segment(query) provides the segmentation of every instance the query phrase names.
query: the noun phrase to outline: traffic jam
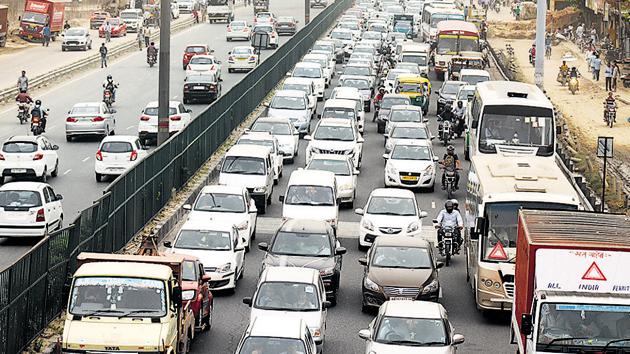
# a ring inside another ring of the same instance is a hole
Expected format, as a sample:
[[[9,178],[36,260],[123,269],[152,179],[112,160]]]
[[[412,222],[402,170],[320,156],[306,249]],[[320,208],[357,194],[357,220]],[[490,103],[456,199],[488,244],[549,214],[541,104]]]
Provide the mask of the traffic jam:
[[[630,351],[630,284],[624,271],[630,264],[630,219],[621,215],[595,214],[556,158],[556,119],[553,106],[542,90],[531,84],[505,81],[493,71],[482,23],[460,0],[357,0],[287,74],[265,103],[263,112],[222,156],[217,180],[203,187],[192,203],[183,205],[185,220],[148,255],[80,253],[71,283],[60,345],[62,353],[165,353],[306,354],[363,352],[367,354],[442,353],[470,352],[468,328],[451,323],[458,310],[443,302],[450,290],[440,273],[456,271],[468,290],[465,295],[483,317],[504,316],[503,348],[485,352],[550,353],[625,353]],[[46,181],[59,175],[58,147],[43,135],[24,135],[5,140],[0,157],[0,237],[43,237],[63,226],[62,198]],[[198,101],[212,102],[221,96],[222,66],[229,73],[252,70],[259,64],[259,49],[249,45],[254,32],[268,32],[270,49],[279,47],[278,37],[299,31],[295,17],[277,17],[268,8],[256,10],[254,23],[228,17],[225,35],[226,42],[240,41],[223,64],[208,45],[192,43],[185,48],[181,65],[186,74],[182,101],[170,101],[169,131],[175,134],[196,118],[185,105]],[[105,102],[76,103],[65,122],[67,141],[86,135],[102,135],[93,169],[98,183],[125,172],[150,153],[148,146],[157,138],[158,101],[148,103],[140,116],[137,135],[115,135],[115,109]],[[355,349],[339,346],[335,312],[358,312],[365,320],[357,330],[343,332]],[[227,348],[206,339],[222,329],[218,313],[238,321]],[[329,5],[325,0],[310,0],[311,7]],[[23,176],[38,178],[39,182],[17,180]]]

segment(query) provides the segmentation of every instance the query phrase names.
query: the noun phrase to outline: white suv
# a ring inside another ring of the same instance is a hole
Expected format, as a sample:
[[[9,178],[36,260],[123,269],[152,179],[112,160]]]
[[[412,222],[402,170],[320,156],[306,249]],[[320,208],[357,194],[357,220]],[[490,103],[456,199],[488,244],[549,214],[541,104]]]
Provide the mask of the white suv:
[[[247,132],[241,136],[236,144],[264,146],[270,148],[273,162],[274,172],[274,184],[278,184],[279,179],[283,176],[283,155],[279,148],[279,143],[277,138],[269,132]]]
[[[127,170],[134,166],[148,155],[147,148],[143,146],[138,137],[134,136],[108,136],[102,140],[96,153],[95,158],[95,177],[97,182],[101,182],[104,176],[108,175],[115,176],[123,174]]]
[[[139,137],[144,144],[148,145],[148,141],[157,139],[158,127],[158,101],[152,101],[143,109],[138,128]],[[180,131],[192,121],[191,114],[192,110],[185,108],[181,102],[177,101],[170,101],[169,106],[169,135],[173,135]]]
[[[317,63],[307,62],[298,62],[291,73],[291,77],[304,78],[308,78],[313,80],[315,87],[316,91],[316,95],[319,101],[322,101],[324,96],[324,92],[326,85],[324,73],[323,69],[321,65]]]
[[[54,177],[58,176],[59,160],[57,152],[58,146],[52,144],[45,136],[14,136],[5,141],[0,152],[0,184],[4,183],[6,177],[35,177],[41,179],[43,183],[47,181],[48,176]]]
[[[354,121],[353,120],[334,118],[320,120],[312,135],[307,135],[304,139],[310,141],[306,149],[306,163],[308,164],[314,154],[339,154],[352,156],[353,162],[356,167],[360,169],[362,157],[362,148],[364,140],[360,134]]]
[[[47,236],[50,232],[61,228],[63,220],[63,211],[61,203],[62,196],[55,193],[49,184],[34,182],[11,182],[0,187],[0,237],[42,237]]]

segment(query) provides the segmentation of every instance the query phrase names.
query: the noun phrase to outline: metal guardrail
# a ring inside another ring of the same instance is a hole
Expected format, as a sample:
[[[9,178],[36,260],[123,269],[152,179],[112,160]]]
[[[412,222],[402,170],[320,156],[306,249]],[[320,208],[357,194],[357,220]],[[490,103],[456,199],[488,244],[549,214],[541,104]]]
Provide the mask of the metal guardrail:
[[[61,77],[77,72],[92,65],[100,63],[100,54],[97,52],[86,57],[64,66],[53,70],[45,74],[41,75],[29,80],[29,89],[42,87]],[[108,51],[108,58],[116,57],[132,49],[137,49],[138,45],[137,41],[131,41],[114,47]],[[16,86],[0,90],[0,101],[13,100],[19,92]],[[172,24],[171,29],[172,33],[177,32],[194,24],[195,20],[192,18],[181,21]],[[159,40],[159,31],[151,35],[151,40]]]
[[[0,353],[14,354],[20,351],[45,328],[47,324],[61,313],[67,301],[66,291],[69,279],[76,269],[76,256],[82,251],[114,253],[125,246],[130,239],[150,221],[153,217],[207,160],[258,105],[333,22],[351,4],[353,0],[336,0],[268,58],[198,116],[185,128],[151,153],[134,167],[109,185],[104,194],[88,208],[82,211],[72,224],[42,240],[25,255],[0,273]]]

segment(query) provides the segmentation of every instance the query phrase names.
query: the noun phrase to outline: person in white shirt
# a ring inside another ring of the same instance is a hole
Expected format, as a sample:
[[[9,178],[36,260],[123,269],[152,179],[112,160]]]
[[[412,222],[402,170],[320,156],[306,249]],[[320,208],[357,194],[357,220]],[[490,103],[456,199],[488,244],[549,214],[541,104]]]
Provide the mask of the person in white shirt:
[[[463,220],[461,215],[457,209],[456,211],[454,204],[452,200],[448,200],[445,204],[444,209],[440,211],[436,219],[437,223],[435,227],[438,229],[438,244],[439,248],[442,248],[442,242],[443,236],[442,231],[444,227],[451,227],[455,230],[456,234],[456,242],[458,246],[457,249],[458,250],[461,243],[461,231],[459,231],[463,229]]]

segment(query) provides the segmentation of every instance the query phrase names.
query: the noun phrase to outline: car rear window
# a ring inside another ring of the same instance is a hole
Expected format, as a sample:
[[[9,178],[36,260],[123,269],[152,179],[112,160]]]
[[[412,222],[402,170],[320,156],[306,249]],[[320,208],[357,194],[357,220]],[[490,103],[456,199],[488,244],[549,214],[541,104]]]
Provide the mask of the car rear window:
[[[145,107],[144,114],[146,115],[153,116],[157,116],[158,114],[158,107],[147,107],[146,109]],[[169,109],[169,115],[173,115],[178,113],[177,112],[176,108],[172,107],[170,108]]]
[[[187,47],[186,49],[186,53],[195,53],[197,54],[206,52],[206,48],[201,46],[194,46],[192,47]]]
[[[97,106],[83,106],[79,107],[73,107],[70,114],[99,114],[100,110],[101,109]]]
[[[28,142],[8,142],[3,145],[3,151],[9,153],[31,153],[37,151],[37,145],[36,143]]]
[[[117,142],[111,141],[113,142],[107,142],[103,143],[100,150],[103,152],[114,153],[125,153],[130,152],[134,149],[133,148],[132,144],[128,142]]]
[[[203,57],[194,57],[190,60],[190,64],[213,64],[213,60],[211,58]]]
[[[7,208],[28,208],[35,207],[43,205],[42,204],[41,198],[39,193],[34,191],[8,190],[0,191],[0,207]]]

